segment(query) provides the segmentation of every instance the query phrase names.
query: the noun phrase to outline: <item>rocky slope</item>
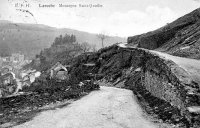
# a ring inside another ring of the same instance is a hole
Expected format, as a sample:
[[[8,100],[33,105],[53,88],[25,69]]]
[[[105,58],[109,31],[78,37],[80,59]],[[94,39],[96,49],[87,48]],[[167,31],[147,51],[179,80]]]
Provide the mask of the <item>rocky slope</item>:
[[[200,59],[200,46],[199,48],[200,42],[200,7],[192,12],[178,19],[173,22],[168,24],[161,28],[144,34],[131,37],[128,38],[128,43],[131,45],[136,45],[139,47],[149,49],[157,49],[155,50],[166,52],[170,54],[178,56],[191,58]]]

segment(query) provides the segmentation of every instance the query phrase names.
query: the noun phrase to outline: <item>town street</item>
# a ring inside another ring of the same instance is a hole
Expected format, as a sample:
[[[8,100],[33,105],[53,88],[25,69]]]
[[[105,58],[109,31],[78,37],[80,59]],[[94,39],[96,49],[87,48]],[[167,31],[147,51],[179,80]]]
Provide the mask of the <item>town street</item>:
[[[70,105],[64,108],[59,109],[55,110],[46,111],[42,113],[37,116],[32,120],[21,125],[14,127],[17,128],[156,128],[157,126],[153,123],[152,123],[143,116],[143,113],[140,107],[137,103],[132,91],[128,90],[111,87],[103,87],[102,85],[100,90],[91,92],[90,94],[74,102]]]

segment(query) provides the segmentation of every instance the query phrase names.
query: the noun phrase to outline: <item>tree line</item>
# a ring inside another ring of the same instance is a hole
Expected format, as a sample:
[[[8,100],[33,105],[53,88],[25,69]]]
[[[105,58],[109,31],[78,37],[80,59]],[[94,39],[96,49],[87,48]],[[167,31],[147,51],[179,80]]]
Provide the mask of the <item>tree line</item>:
[[[65,34],[64,36],[60,35],[59,37],[56,37],[52,45],[52,46],[66,44],[70,44],[76,42],[76,36],[72,34],[72,35]]]

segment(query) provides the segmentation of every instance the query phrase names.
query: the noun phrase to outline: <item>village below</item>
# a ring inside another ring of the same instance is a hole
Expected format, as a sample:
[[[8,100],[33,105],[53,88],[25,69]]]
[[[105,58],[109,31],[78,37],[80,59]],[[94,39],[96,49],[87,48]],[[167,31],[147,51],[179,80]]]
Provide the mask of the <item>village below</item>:
[[[19,84],[19,82],[24,83],[22,82],[28,81],[25,80],[27,76],[25,78],[25,72],[22,71],[23,66],[31,62],[30,60],[26,60],[24,55],[19,53],[15,53],[10,56],[6,57],[4,57],[0,58],[0,64],[1,70],[0,75],[1,79],[0,77],[1,88],[0,97],[2,97],[10,95],[16,91],[16,84]],[[26,75],[28,75],[27,73]],[[26,84],[28,84],[27,82]],[[11,86],[8,86],[9,85]]]

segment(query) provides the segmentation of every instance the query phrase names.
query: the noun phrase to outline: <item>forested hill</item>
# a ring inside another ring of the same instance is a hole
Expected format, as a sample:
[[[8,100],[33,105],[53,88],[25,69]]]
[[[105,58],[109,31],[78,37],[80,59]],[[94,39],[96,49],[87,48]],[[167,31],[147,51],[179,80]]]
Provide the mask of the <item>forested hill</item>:
[[[1,56],[5,56],[10,54],[14,52],[18,52],[20,51],[26,55],[31,58],[34,58],[36,54],[40,53],[42,49],[50,47],[54,40],[57,36],[66,34],[66,33],[70,35],[71,34],[75,35],[77,38],[77,42],[81,43],[83,42],[87,42],[90,44],[96,45],[97,49],[102,47],[101,46],[101,40],[94,34],[89,33],[66,28],[60,29],[38,24],[30,24],[14,23],[7,21],[0,21],[0,54]],[[126,40],[125,38],[115,37],[110,37],[105,40],[105,45],[107,46],[118,42],[122,42]]]

